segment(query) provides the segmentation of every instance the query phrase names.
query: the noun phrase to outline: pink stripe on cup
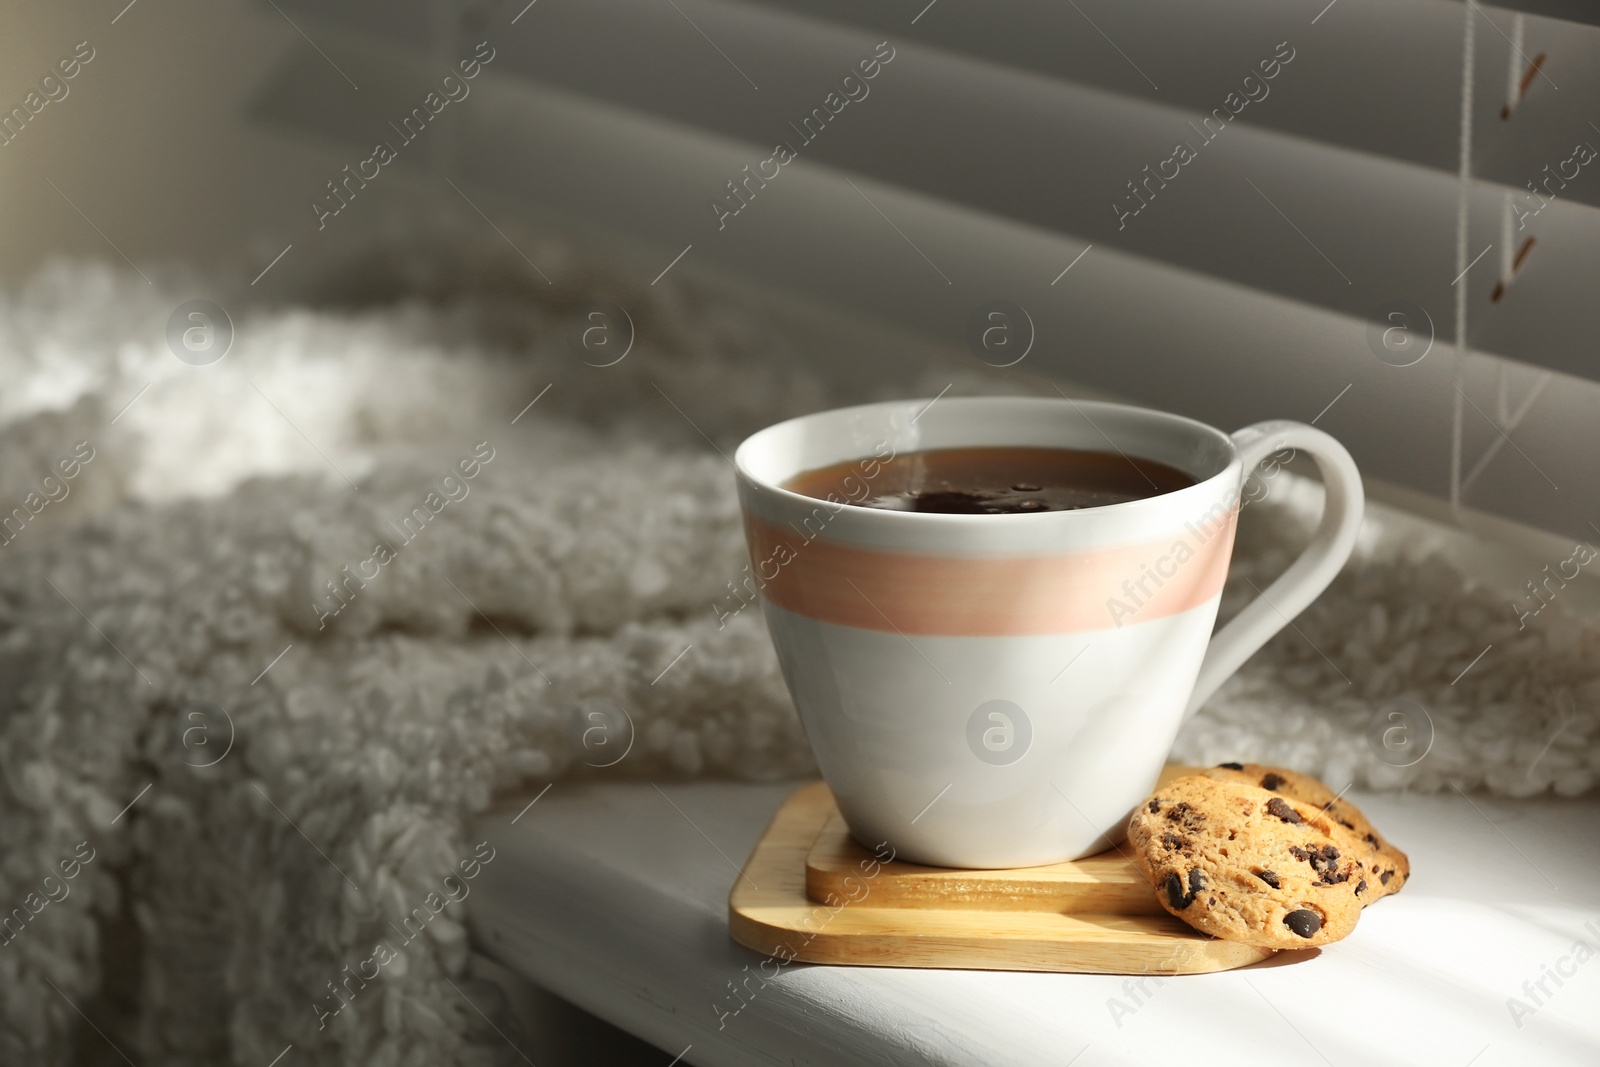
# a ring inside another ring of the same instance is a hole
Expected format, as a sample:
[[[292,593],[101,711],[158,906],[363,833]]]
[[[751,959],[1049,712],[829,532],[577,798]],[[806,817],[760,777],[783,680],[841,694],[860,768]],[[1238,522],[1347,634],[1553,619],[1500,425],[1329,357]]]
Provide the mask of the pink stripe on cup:
[[[961,636],[1006,636],[1079,632],[1119,627],[1185,612],[1220,594],[1229,564],[1237,514],[1236,505],[1219,521],[1180,528],[1167,536],[1136,544],[1033,557],[965,558],[920,555],[848,545],[819,534],[813,537],[747,514],[744,521],[752,568],[765,598],[794,614],[840,625],[905,634]]]

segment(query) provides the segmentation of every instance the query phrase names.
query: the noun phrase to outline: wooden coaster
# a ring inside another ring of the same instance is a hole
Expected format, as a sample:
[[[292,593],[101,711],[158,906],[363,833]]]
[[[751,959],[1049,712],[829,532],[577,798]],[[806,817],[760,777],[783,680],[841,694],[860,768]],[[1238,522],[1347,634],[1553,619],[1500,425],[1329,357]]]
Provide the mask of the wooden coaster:
[[[880,860],[850,837],[824,782],[802,787],[785,802],[749,858],[729,897],[729,933],[742,945],[783,960],[852,965],[1170,975],[1225,970],[1259,962],[1274,951],[1208,938],[1163,911],[1145,877],[1117,849],[1074,862],[1011,870],[957,870]],[[1164,778],[1189,770],[1173,767]]]

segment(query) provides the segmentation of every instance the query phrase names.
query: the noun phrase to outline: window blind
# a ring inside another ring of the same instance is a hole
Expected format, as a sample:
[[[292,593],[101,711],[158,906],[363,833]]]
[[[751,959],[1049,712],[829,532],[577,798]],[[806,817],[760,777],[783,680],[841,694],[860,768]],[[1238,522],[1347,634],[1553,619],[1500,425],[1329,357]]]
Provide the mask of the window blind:
[[[405,104],[432,68],[486,39],[498,50],[489,79],[504,89],[459,108],[445,165],[459,181],[564,212],[677,255],[892,322],[947,346],[967,346],[974,316],[998,306],[1020,309],[1032,342],[1025,366],[1227,425],[1267,416],[1311,418],[1345,439],[1371,475],[1557,530],[1586,530],[1600,477],[1582,457],[1595,449],[1594,380],[1600,304],[1589,296],[1600,276],[1600,119],[1600,31],[1548,2],[1531,13],[1446,0],[1112,4],[1109,0],[873,3],[827,0],[602,0],[488,4],[307,0],[282,6],[314,26],[342,68],[364,70],[363,93],[331,94],[339,76],[306,50],[261,92],[262,113],[359,145],[376,119]]]

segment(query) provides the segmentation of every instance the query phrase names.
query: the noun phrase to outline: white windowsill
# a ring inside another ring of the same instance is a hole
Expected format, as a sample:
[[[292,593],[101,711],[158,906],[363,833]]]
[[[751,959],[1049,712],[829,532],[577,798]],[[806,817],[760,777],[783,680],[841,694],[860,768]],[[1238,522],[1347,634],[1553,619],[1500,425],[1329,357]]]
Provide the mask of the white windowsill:
[[[1358,802],[1412,857],[1414,877],[1402,893],[1369,909],[1352,937],[1319,952],[1289,953],[1247,970],[1143,982],[1115,976],[790,965],[763,987],[753,979],[742,1010],[727,984],[757,973],[761,956],[735,945],[726,935],[726,896],[736,873],[719,851],[740,864],[793,784],[662,783],[671,805],[649,783],[559,783],[512,826],[526,800],[510,800],[476,827],[501,854],[474,895],[469,920],[478,948],[528,978],[673,1055],[693,1045],[684,1061],[701,1065],[1079,1064],[1180,1062],[1190,1067],[1264,1057],[1277,1064],[1591,1064],[1600,1059],[1600,962],[1569,959],[1579,937],[1600,948],[1600,915],[1592,888],[1592,858],[1600,849],[1600,800],[1496,802],[1481,797],[1366,795]],[[1557,965],[1576,972],[1517,1028],[1506,1001]]]

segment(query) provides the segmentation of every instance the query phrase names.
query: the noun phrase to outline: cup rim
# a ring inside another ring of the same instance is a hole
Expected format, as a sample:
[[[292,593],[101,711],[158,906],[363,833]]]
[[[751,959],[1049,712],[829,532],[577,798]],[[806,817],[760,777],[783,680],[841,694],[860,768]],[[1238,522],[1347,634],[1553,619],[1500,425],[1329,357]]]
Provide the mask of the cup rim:
[[[1000,395],[944,398],[941,403],[958,406],[1011,405],[1059,406],[1085,415],[1085,409],[1151,419],[1178,426],[1220,444],[1229,458],[1219,471],[1182,488],[1125,501],[1063,511],[1019,512],[1000,514],[971,514],[901,511],[869,507],[847,501],[822,502],[837,514],[838,509],[900,521],[953,525],[981,522],[986,529],[1004,523],[1060,521],[1065,517],[1127,512],[1163,505],[1188,495],[1201,496],[1211,494],[1219,480],[1227,479],[1239,465],[1238,448],[1229,434],[1204,422],[1170,412],[1128,404],[1068,398]],[[941,398],[910,398],[828,408],[776,422],[746,437],[735,450],[732,461],[739,478],[787,503],[801,505],[819,499],[787,489],[773,480],[759,476],[750,469],[749,456],[765,436],[822,416],[864,413],[873,410],[924,409]]]

